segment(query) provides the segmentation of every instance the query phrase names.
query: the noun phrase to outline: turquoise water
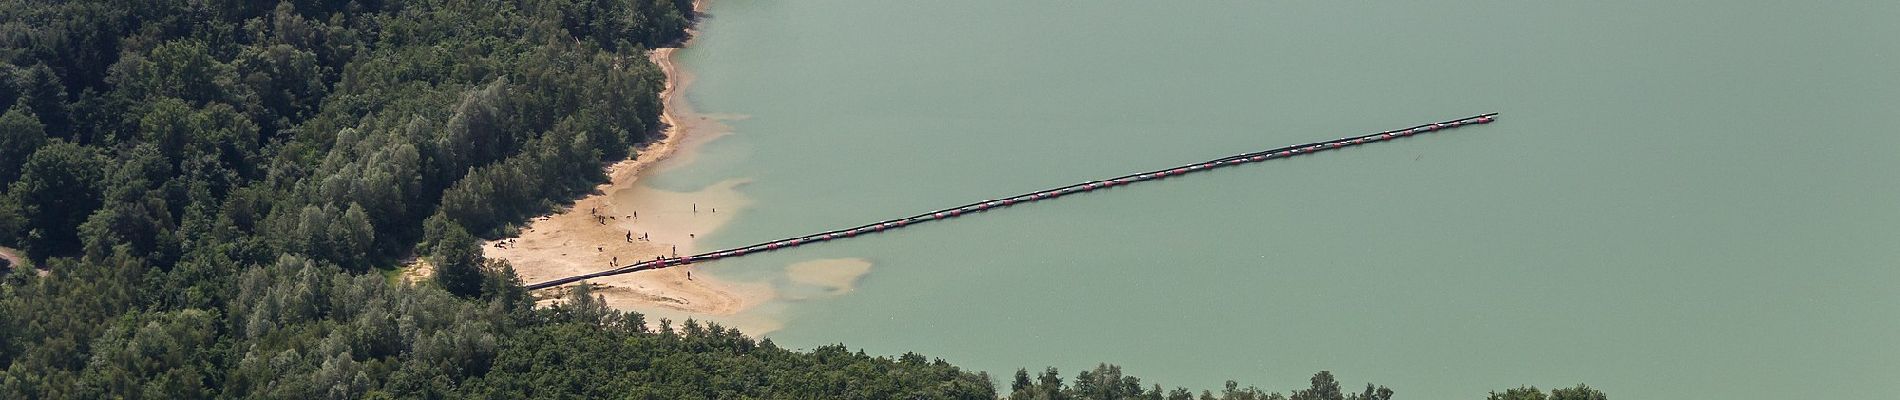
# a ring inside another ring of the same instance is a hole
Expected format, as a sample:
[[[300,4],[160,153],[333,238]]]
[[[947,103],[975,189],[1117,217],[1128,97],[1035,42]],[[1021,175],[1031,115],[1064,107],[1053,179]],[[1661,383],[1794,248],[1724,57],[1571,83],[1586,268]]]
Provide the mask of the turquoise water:
[[[1900,131],[1900,2],[1667,2],[1215,2],[778,2],[714,1],[698,41],[679,56],[698,79],[686,94],[699,112],[735,114],[732,135],[707,144],[694,164],[653,177],[655,186],[685,191],[730,178],[750,178],[741,191],[756,202],[702,248],[749,244],[1037,189],[1254,150],[1496,111],[1499,123],[1087,194],[883,234],[710,264],[705,271],[740,280],[776,280],[790,262],[860,256],[875,264],[850,294],[767,307],[786,327],[768,336],[789,348],[842,342],[877,354],[923,353],[1005,378],[1017,368],[1060,367],[1067,377],[1098,362],[1117,363],[1149,383],[1213,390],[1228,378],[1278,391],[1302,386],[1313,370],[1333,370],[1350,387],[1372,380],[1410,399],[1481,398],[1484,392],[1524,384],[1551,387],[1586,382],[1620,399],[1900,397]]]

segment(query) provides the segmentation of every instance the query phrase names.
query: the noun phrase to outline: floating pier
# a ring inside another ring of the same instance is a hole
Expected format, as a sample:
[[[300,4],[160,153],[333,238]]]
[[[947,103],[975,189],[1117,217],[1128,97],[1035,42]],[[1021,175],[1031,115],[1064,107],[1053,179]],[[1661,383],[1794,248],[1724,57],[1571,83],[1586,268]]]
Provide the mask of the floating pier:
[[[524,285],[529,290],[549,288],[588,279],[684,265],[788,248],[886,231],[920,223],[950,219],[963,215],[1101,189],[1238,165],[1308,154],[1465,126],[1493,122],[1499,114],[1491,113],[1465,118],[1364,135],[1278,148],[1236,155],[1203,162],[1100,180],[1095,180],[998,199],[992,199],[924,213],[909,217],[881,221],[849,228],[831,230],[803,236],[760,243],[747,246],[680,257],[649,260],[613,269]]]

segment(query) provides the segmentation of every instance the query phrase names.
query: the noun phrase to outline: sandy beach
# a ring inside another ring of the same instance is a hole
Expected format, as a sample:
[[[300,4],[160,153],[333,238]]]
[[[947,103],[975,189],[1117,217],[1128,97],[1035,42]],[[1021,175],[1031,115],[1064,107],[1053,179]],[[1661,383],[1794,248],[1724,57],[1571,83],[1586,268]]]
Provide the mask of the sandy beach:
[[[737,190],[749,181],[743,178],[728,179],[688,191],[665,190],[646,185],[641,178],[672,168],[692,165],[699,147],[732,132],[722,121],[737,120],[744,116],[698,114],[685,99],[682,91],[692,83],[692,76],[674,61],[675,47],[651,50],[649,57],[666,74],[666,85],[661,94],[664,105],[662,120],[667,127],[663,137],[639,150],[635,158],[609,166],[610,181],[597,187],[594,194],[578,199],[566,209],[528,221],[515,237],[483,243],[485,256],[509,261],[525,284],[604,270],[658,257],[693,254],[714,249],[699,248],[697,241],[743,213],[752,203]],[[826,298],[849,293],[872,266],[872,261],[858,258],[807,260],[786,266],[779,277],[760,282],[732,282],[703,273],[693,274],[701,266],[693,265],[598,278],[577,284],[590,284],[610,307],[647,314],[650,323],[663,318],[675,320],[693,319],[714,322],[754,335],[763,335],[783,327],[768,303]],[[542,290],[535,293],[544,303],[558,301],[563,290]],[[415,268],[417,273],[426,274],[426,261]],[[704,10],[703,0],[695,7]]]
[[[558,213],[533,219],[514,237],[484,243],[485,256],[509,261],[525,283],[609,269],[654,257],[696,253],[695,237],[718,228],[747,205],[734,189],[745,181],[725,181],[694,192],[670,192],[641,185],[640,178],[665,164],[680,165],[691,161],[691,148],[722,135],[726,129],[712,118],[693,113],[681,94],[692,79],[673,61],[674,48],[661,48],[650,51],[649,58],[666,73],[667,83],[661,94],[665,109],[661,118],[667,127],[663,138],[640,149],[635,158],[609,166],[610,181]],[[693,316],[730,316],[771,297],[769,286],[723,282],[708,276],[692,276],[695,265],[590,280],[599,295],[616,308],[653,313]],[[561,291],[543,290],[538,295],[555,296]],[[704,10],[702,1],[695,7]]]

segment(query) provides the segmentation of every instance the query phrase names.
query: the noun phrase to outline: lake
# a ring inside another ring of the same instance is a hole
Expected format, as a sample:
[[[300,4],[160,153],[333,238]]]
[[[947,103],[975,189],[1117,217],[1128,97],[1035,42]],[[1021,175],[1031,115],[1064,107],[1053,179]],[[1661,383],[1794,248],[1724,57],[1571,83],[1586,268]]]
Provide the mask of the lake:
[[[697,78],[685,94],[697,111],[722,117],[733,133],[702,145],[691,164],[652,175],[652,186],[685,192],[735,178],[752,205],[701,243],[706,250],[799,235],[1039,189],[1263,149],[1493,112],[1503,114],[1492,124],[1072,196],[893,232],[708,264],[705,273],[802,290],[784,277],[787,264],[831,258],[865,258],[870,270],[848,293],[783,300],[756,311],[785,324],[767,336],[783,347],[806,348],[841,342],[877,355],[917,352],[1006,379],[1017,368],[1061,367],[1065,378],[1104,361],[1166,388],[1216,389],[1229,379],[1275,391],[1304,387],[1312,372],[1331,369],[1350,390],[1375,381],[1407,399],[1473,399],[1507,387],[1592,385],[1619,399],[1895,397],[1900,388],[1900,103],[1900,2],[1196,2],[766,2],[713,1],[699,37],[678,59]]]

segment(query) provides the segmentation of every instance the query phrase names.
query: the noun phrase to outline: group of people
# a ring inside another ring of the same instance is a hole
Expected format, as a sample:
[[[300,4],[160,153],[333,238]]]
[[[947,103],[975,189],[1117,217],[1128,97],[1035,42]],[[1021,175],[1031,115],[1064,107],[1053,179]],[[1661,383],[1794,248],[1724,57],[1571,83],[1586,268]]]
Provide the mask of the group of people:
[[[628,230],[624,235],[625,243],[632,243],[636,241],[651,241],[650,233],[642,233],[636,236],[634,231]],[[599,206],[591,207],[589,211],[599,225],[606,225],[606,220],[611,219],[618,220],[616,216],[600,214]],[[654,261],[664,261],[668,259],[678,259],[678,250],[676,244],[670,248],[672,256],[661,255],[655,256]],[[617,256],[612,256],[609,263],[610,267],[621,267]],[[626,217],[630,220],[638,220],[638,211],[631,211]],[[604,252],[604,246],[596,246],[596,252]],[[692,212],[697,213],[697,203],[692,203]],[[496,243],[497,248],[503,248],[503,243]],[[691,275],[689,270],[686,279],[691,280]],[[708,212],[716,212],[716,208],[710,208]],[[689,234],[689,238],[696,238],[696,234]],[[512,238],[507,244],[512,246]]]

